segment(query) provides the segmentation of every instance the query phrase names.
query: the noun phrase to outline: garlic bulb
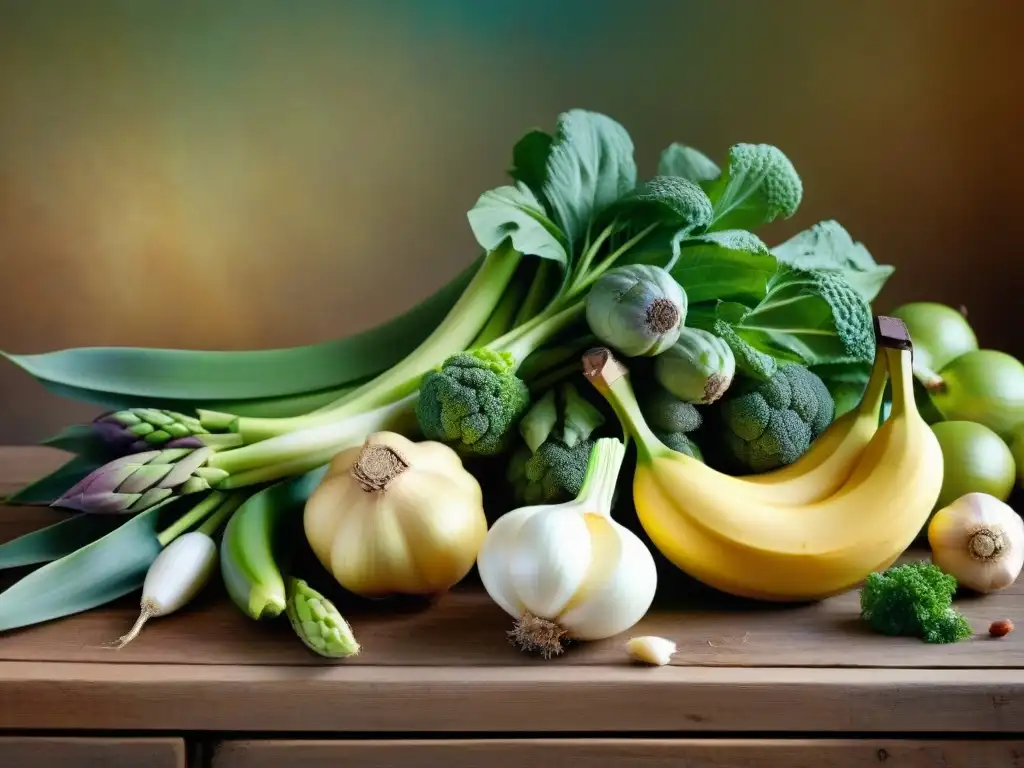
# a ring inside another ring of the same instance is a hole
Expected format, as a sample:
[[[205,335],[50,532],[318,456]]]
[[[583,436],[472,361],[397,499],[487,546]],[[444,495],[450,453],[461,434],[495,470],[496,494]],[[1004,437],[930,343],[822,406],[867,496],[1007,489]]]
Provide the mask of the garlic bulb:
[[[576,500],[561,504],[529,506],[510,511],[498,519],[487,534],[476,563],[486,591],[499,606],[517,620],[510,637],[523,650],[538,650],[546,659],[563,651],[562,642],[604,639],[628,630],[644,616],[653,601],[657,583],[655,564],[650,551],[636,535],[610,518],[612,499],[626,447],[616,438],[597,439],[591,454],[585,480]]]
[[[969,493],[936,512],[928,525],[928,538],[932,553],[932,560],[937,566],[957,579],[958,584],[981,593],[995,592],[1010,586],[1017,578],[1024,564],[1024,520],[1009,506],[993,496],[983,493]]]
[[[306,537],[318,560],[346,590],[367,597],[383,597],[394,594],[427,595],[442,593],[464,578],[472,568],[487,528],[480,485],[464,467],[456,451],[437,441],[414,442],[394,432],[379,432],[369,436],[363,445],[338,453],[303,511]]]

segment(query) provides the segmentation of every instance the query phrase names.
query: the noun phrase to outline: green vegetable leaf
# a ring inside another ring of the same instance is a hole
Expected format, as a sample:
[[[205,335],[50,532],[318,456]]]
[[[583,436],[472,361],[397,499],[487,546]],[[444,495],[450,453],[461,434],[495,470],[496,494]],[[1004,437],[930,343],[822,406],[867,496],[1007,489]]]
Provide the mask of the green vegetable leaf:
[[[875,346],[873,322],[870,308],[860,295],[837,273],[799,270],[782,265],[769,283],[766,297],[756,307],[743,313],[741,317],[725,317],[723,306],[719,306],[719,317],[729,323],[741,338],[757,349],[781,360],[790,358],[809,366],[838,362],[866,361],[873,359]]]
[[[567,250],[558,229],[547,217],[539,201],[525,184],[519,183],[514,186],[504,186],[484,193],[468,215],[470,226],[479,244],[490,253],[498,248],[509,237],[514,248],[521,253],[555,261],[565,269],[568,265]]]
[[[895,270],[894,266],[877,264],[867,249],[860,242],[856,242],[840,224],[832,219],[818,223],[774,248],[772,252],[779,261],[792,267],[808,270],[828,270],[840,272],[849,284],[869,303],[873,301]]]
[[[0,545],[0,569],[21,567],[52,561],[70,554],[109,533],[124,522],[124,517],[117,515],[78,514],[54,524],[24,535]]]
[[[513,163],[508,174],[516,181],[523,183],[536,195],[539,200],[543,200],[543,190],[545,181],[547,177],[547,164],[554,138],[546,132],[539,130],[532,130],[523,136],[516,144],[513,149]]]
[[[544,396],[537,400],[521,420],[519,426],[520,433],[531,452],[535,453],[540,446],[548,439],[558,420],[558,410],[555,397],[555,390],[547,390]]]
[[[691,305],[719,300],[743,302],[753,306],[765,298],[769,283],[777,269],[777,260],[768,253],[767,246],[755,235],[744,230],[727,230],[677,240],[673,243],[678,255],[670,269],[671,274],[684,289]]]
[[[673,176],[683,178],[698,184],[714,181],[721,175],[721,170],[717,164],[697,149],[678,143],[673,143],[663,151],[660,157],[658,168],[658,176]]]
[[[866,361],[837,361],[837,362],[810,367],[811,371],[820,377],[832,396],[836,407],[834,418],[838,418],[858,405],[866,389],[873,363]]]
[[[572,246],[583,237],[592,221],[623,195],[635,187],[637,176],[633,143],[627,131],[611,118],[601,114],[577,109],[561,114],[550,149],[544,186],[544,196],[550,204],[554,217]]]
[[[776,147],[764,144],[736,144],[729,150],[728,169],[716,180],[702,185],[714,205],[713,229],[745,229],[750,230],[773,221],[778,217],[789,218],[796,212],[802,200],[803,190],[801,179],[787,156]]]
[[[42,441],[41,445],[71,453],[76,455],[99,460],[109,460],[114,458],[114,453],[110,447],[96,432],[91,425],[73,425],[65,428],[61,432]]]
[[[483,261],[482,255],[468,268],[413,309],[374,328],[348,337],[314,345],[283,349],[240,351],[197,351],[165,349],[109,347],[74,348],[41,354],[17,355],[0,353],[56,394],[112,408],[139,406],[169,407],[188,412],[187,402],[207,404],[212,402],[281,397],[330,389],[382,372],[410,354],[436,328],[456,302]]]
[[[574,448],[577,444],[590,438],[591,434],[605,423],[604,415],[591,403],[579,394],[578,390],[571,384],[563,384],[562,389],[562,394],[564,405],[564,417],[560,439],[568,448]]]
[[[751,378],[765,380],[769,379],[776,373],[777,365],[775,358],[755,348],[743,338],[726,322],[722,320],[716,320],[712,325],[711,331],[724,340],[733,351],[737,368],[743,374]]]
[[[4,499],[4,503],[20,505],[49,505],[80,481],[110,460],[85,456],[74,456],[57,470],[35,481]]]
[[[181,508],[172,502],[182,502],[186,499],[170,499],[132,517],[112,531],[81,548],[49,563],[25,576],[0,594],[0,631],[27,626],[74,614],[106,604],[140,588],[150,566],[162,549],[157,539],[158,530],[173,518],[172,510]]]
[[[672,227],[676,231],[693,232],[704,228],[711,222],[713,214],[711,203],[706,194],[698,185],[685,179],[667,176],[659,176],[642,183],[625,195],[610,208],[620,218],[629,217],[630,224],[635,228],[653,224],[660,224]]]

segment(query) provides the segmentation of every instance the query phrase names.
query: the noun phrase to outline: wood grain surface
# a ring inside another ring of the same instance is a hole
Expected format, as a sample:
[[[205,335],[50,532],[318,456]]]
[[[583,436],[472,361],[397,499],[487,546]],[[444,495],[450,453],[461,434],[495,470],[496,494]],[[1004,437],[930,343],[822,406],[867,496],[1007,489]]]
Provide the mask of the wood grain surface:
[[[872,634],[860,622],[857,591],[812,605],[774,606],[726,599],[692,586],[667,586],[655,607],[628,635],[653,634],[676,640],[680,649],[667,669],[632,665],[622,646],[627,636],[575,646],[550,662],[520,653],[505,640],[511,620],[472,582],[433,604],[364,602],[332,593],[364,648],[356,658],[331,662],[311,653],[296,639],[284,618],[257,624],[240,615],[217,583],[180,613],[151,621],[137,640],[118,652],[102,646],[128,629],[138,612],[138,596],[71,617],[0,635],[0,728],[103,728],[268,731],[625,731],[844,731],[999,732],[1024,730],[1024,632],[995,640],[985,634],[991,620],[1022,618],[1024,586],[1019,583],[1002,593],[957,602],[976,630],[975,638],[946,647]],[[57,466],[63,456],[41,449],[0,449],[0,489],[19,485]],[[0,507],[0,542],[62,517],[65,513],[44,508]]]
[[[279,768],[286,765],[309,768],[431,768],[442,765],[446,768],[514,768],[557,765],[573,768],[789,768],[860,768],[871,765],[899,768],[1017,768],[1024,763],[1024,741],[944,741],[852,739],[815,740],[783,739],[565,739],[396,740],[304,741],[295,740],[225,741],[213,752],[212,768]]]
[[[0,737],[0,766],[7,768],[52,768],[56,766],[72,768],[186,768],[186,750],[184,740],[177,738],[158,738],[64,737],[34,736],[30,737]]]

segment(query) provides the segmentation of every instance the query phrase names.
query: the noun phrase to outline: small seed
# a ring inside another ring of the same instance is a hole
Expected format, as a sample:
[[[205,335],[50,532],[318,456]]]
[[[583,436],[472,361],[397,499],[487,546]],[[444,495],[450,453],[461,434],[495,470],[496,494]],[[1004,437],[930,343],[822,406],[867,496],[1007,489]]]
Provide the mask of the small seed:
[[[1013,622],[1008,619],[1003,619],[992,622],[989,628],[989,635],[993,637],[1002,637],[1007,635],[1014,630]]]

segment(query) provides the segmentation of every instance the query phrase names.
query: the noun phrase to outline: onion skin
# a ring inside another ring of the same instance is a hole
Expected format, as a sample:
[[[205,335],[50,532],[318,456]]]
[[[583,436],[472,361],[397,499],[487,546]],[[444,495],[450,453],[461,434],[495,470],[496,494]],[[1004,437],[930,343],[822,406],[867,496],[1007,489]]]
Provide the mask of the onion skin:
[[[1014,583],[1024,565],[1024,520],[1009,506],[991,495],[970,492],[935,513],[928,527],[928,539],[932,552],[932,561],[941,569],[956,578],[959,586],[984,594],[1001,591]]]

